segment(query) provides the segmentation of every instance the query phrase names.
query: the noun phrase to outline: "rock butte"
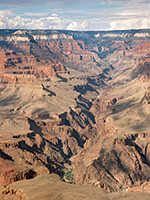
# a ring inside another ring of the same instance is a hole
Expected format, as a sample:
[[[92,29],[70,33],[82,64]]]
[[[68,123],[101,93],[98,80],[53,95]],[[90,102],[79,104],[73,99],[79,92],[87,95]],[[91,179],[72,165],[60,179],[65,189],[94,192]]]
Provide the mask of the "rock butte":
[[[1,189],[0,195],[1,199],[13,199],[17,200],[36,199],[77,199],[121,199],[148,199],[150,186],[150,93],[150,30],[115,31],[105,32],[40,31],[20,30],[0,30],[0,181]],[[63,180],[64,174],[72,167],[76,185],[59,181],[58,174]]]

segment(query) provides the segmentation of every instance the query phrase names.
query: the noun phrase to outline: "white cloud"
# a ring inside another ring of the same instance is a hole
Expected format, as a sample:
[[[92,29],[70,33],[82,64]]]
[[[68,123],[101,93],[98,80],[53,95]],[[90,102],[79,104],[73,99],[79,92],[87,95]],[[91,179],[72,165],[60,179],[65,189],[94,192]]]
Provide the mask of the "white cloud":
[[[46,17],[32,18],[32,16],[28,16],[28,18],[22,16],[16,15],[14,15],[11,11],[7,16],[7,12],[0,11],[0,27],[3,28],[18,29],[16,28],[31,29],[58,29],[77,30],[85,30],[88,26],[88,24],[86,20],[77,20],[77,21],[60,17],[58,14],[54,13],[49,16]]]
[[[61,17],[56,14],[52,14],[51,16],[47,17],[42,17],[37,19],[29,18],[22,17],[18,15],[14,16],[14,14],[10,12],[7,16],[7,12],[0,11],[0,27],[3,28],[9,28],[13,29],[18,28],[37,29],[56,29],[60,28],[61,29],[65,29],[65,20],[62,20]]]
[[[141,19],[142,18],[138,19],[140,18],[136,18],[132,19],[118,20],[113,20],[110,24],[110,30],[118,30],[133,29],[142,29],[149,28],[150,26],[150,19],[145,18]]]
[[[71,0],[15,0],[0,0],[0,4],[9,4],[8,8],[9,7],[14,6],[15,8],[12,10],[0,11],[0,28],[8,28],[15,29],[19,28],[30,29],[56,29],[79,30],[94,30],[121,29],[150,28],[150,0],[94,0],[75,0],[71,2]],[[28,13],[27,11],[27,6],[24,10],[24,5],[25,3],[36,6],[41,5],[40,9],[38,8],[36,13],[31,6]],[[45,2],[47,6],[42,8],[42,4],[43,6]],[[15,7],[13,2],[19,5]],[[74,4],[77,3],[74,8]],[[20,14],[14,14],[18,12]],[[104,6],[101,5],[104,4]]]
[[[79,22],[75,21],[71,22],[66,28],[68,30],[86,30],[87,27],[88,29],[88,25],[89,25],[87,21],[84,20],[83,22]]]
[[[32,13],[30,12],[26,12],[22,14],[23,16],[34,17],[40,17],[47,16],[47,13],[43,12]]]
[[[144,29],[145,28],[150,28],[150,17],[149,19],[147,18],[146,18],[142,21],[142,26],[140,27]]]
[[[141,29],[150,28],[150,1],[148,0],[123,0],[125,1],[120,0],[121,3],[124,4],[124,5],[117,9],[114,9],[110,15],[109,16],[109,28],[107,29],[112,30],[137,29]],[[118,1],[119,1],[119,0],[115,0]]]

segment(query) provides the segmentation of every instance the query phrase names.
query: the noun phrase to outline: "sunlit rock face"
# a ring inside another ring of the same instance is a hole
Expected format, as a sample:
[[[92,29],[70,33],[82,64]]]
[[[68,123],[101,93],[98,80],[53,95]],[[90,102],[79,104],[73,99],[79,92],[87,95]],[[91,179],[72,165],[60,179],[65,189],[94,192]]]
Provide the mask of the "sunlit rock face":
[[[6,185],[24,179],[31,179],[41,174],[48,174],[53,173],[58,174],[62,179],[68,168],[73,168],[74,180],[75,184],[91,185],[104,189],[110,192],[123,190],[129,190],[133,187],[133,191],[141,191],[141,184],[145,188],[149,188],[150,172],[150,150],[149,146],[150,142],[150,128],[149,124],[150,110],[150,87],[149,83],[150,71],[150,30],[95,32],[50,31],[10,30],[0,30],[0,156],[1,154],[0,163],[0,185]]]

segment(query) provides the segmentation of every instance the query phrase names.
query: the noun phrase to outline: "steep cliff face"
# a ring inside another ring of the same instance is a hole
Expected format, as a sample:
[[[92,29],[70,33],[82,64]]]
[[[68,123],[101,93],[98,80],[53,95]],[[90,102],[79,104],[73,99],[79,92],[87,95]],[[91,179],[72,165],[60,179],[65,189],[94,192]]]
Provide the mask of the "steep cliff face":
[[[73,64],[74,63],[78,63],[78,65],[81,61],[81,63],[88,62],[86,63],[92,62],[92,63],[101,61],[100,60],[100,58],[94,52],[90,52],[93,50],[89,48],[89,47],[85,45],[83,41],[76,41],[72,39],[71,40],[59,41],[60,40],[50,42],[50,43],[46,45],[48,46],[50,50],[56,54],[61,55],[62,51],[65,57],[63,61],[65,62],[69,62]]]
[[[4,35],[2,29],[0,32],[0,46],[1,50],[0,55],[0,153],[1,185],[7,185],[12,182],[24,179],[30,179],[40,174],[55,172],[62,177],[68,168],[73,168],[74,178],[75,183],[80,184],[88,184],[103,188],[111,192],[129,188],[134,186],[138,186],[150,180],[150,151],[149,100],[149,30],[139,31],[109,32],[93,32],[49,31],[6,31]]]
[[[26,53],[28,55],[33,55],[37,58],[41,60],[51,61],[52,63],[57,62],[61,62],[71,68],[76,69],[78,68],[78,71],[93,71],[93,69],[90,69],[91,65],[96,69],[94,70],[99,70],[100,72],[99,65],[106,66],[108,65],[102,61],[99,56],[95,53],[94,49],[89,46],[86,45],[84,41],[74,39],[74,36],[70,35],[73,33],[63,33],[56,31],[40,33],[35,31],[18,31],[20,32],[16,32],[9,34],[5,38],[1,38],[1,45],[3,49],[8,50],[8,49],[13,50],[15,49],[17,53],[18,52]]]
[[[136,67],[136,69],[134,73],[134,75],[139,77],[141,80],[141,81],[145,82],[149,82],[150,74],[150,59],[148,58],[144,58]]]
[[[26,56],[20,53],[17,53],[13,51],[1,51],[0,54],[1,61],[0,68],[0,82],[4,84],[8,84],[12,85],[19,84],[36,85],[40,87],[42,81],[46,82],[51,80],[51,77],[57,76],[60,74],[64,74],[68,73],[68,72],[65,66],[61,63],[51,63],[50,61],[44,62],[37,59],[32,55],[30,55]]]

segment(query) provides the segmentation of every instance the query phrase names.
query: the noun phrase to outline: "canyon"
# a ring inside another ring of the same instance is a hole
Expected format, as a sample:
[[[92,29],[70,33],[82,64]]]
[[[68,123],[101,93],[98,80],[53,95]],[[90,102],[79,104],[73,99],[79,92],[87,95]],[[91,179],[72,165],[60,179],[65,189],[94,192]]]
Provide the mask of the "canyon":
[[[139,199],[149,199],[150,177],[150,83],[150,30],[103,31],[80,32],[76,31],[22,30],[0,30],[0,156],[0,199],[14,199],[18,200],[35,199],[56,199],[75,199],[77,194],[79,199],[130,199],[134,199],[137,194]],[[66,183],[65,175],[71,168],[74,177],[73,184]],[[46,188],[44,192],[40,194],[40,187]],[[34,185],[33,192],[29,189]]]

